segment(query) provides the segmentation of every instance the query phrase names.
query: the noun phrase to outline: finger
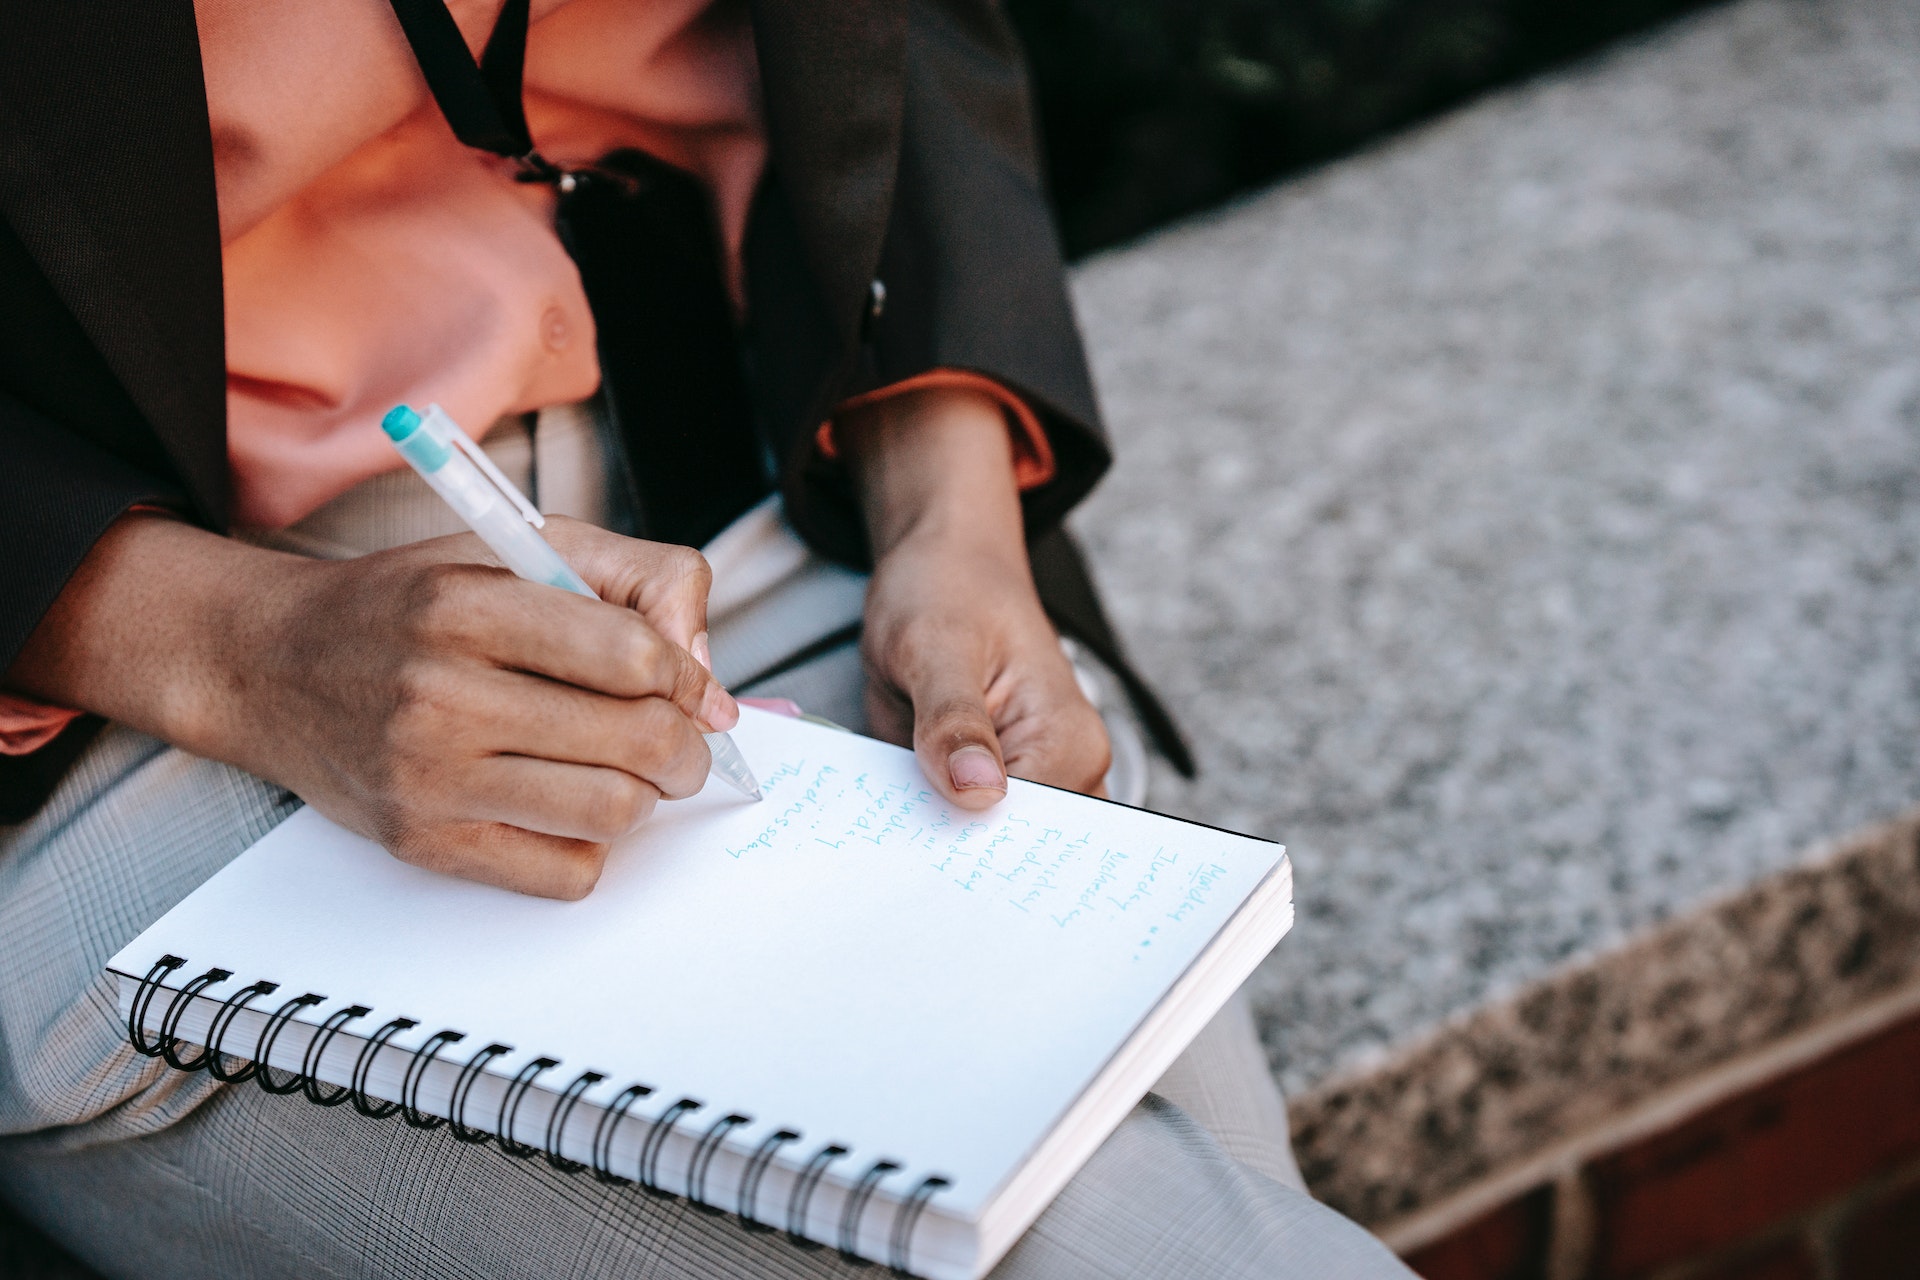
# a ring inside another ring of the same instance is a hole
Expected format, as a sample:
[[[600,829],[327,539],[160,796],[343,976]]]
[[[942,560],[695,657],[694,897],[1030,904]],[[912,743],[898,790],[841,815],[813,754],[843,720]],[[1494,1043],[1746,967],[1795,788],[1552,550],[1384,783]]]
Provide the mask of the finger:
[[[432,647],[480,658],[499,666],[526,671],[620,698],[664,697],[709,729],[727,729],[738,720],[737,705],[683,646],[670,641],[630,609],[514,578],[499,570],[473,565],[434,565],[423,572],[414,621],[418,639]]]
[[[623,699],[604,696],[561,683],[516,672],[490,671],[474,677],[465,710],[474,727],[469,740],[482,752],[617,769],[649,783],[667,798],[681,798],[701,790],[711,768],[711,756],[700,727],[675,704],[660,698]]]
[[[707,631],[707,605],[712,582],[711,568],[700,552],[688,547],[623,537],[565,517],[554,517],[549,520],[548,536],[603,600],[633,609],[663,636],[684,649],[695,652],[697,639]]]
[[[996,721],[1008,770],[1014,776],[1086,794],[1104,794],[1104,780],[1111,763],[1111,744],[1105,724],[1057,637],[1049,629],[1045,639],[1036,639],[1021,648],[1027,656],[1015,678],[1004,682],[1005,695],[997,703],[999,714]]]
[[[534,758],[622,771],[650,784],[673,801],[706,786],[712,759],[699,725],[666,699],[616,699],[522,672],[484,672],[470,681],[463,716],[472,753]]]
[[[911,703],[895,689],[880,671],[868,663],[863,700],[867,723],[866,732],[877,739],[903,747],[912,747],[913,712]]]
[[[913,746],[925,775],[945,797],[966,809],[985,809],[1006,795],[1006,769],[985,697],[985,675],[980,661],[961,646],[936,646],[922,651],[903,675],[904,692],[913,708]]]
[[[424,869],[492,885],[515,892],[570,901],[585,897],[599,880],[608,851],[608,844],[547,835],[496,822],[468,821],[424,827],[381,840],[396,857]]]
[[[502,823],[539,834],[595,843],[608,843],[634,830],[651,815],[662,794],[650,783],[622,770],[517,756],[491,756],[475,762],[465,775],[456,793],[443,799],[460,810],[460,817]]]
[[[1091,795],[1104,795],[1104,780],[1111,763],[1111,745],[1103,719],[1070,677],[1064,681],[1037,681],[1032,694],[1023,691],[1004,712],[999,734],[1009,775]]]

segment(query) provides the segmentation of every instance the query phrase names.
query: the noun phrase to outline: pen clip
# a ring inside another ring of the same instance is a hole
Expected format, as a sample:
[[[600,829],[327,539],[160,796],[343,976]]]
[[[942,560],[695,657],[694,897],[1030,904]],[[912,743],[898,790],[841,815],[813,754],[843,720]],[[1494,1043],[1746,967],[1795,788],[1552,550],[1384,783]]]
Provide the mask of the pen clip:
[[[437,405],[429,405],[430,420],[444,430],[450,442],[471,460],[529,524],[536,528],[544,528],[544,517],[498,468],[491,459],[466,432]]]

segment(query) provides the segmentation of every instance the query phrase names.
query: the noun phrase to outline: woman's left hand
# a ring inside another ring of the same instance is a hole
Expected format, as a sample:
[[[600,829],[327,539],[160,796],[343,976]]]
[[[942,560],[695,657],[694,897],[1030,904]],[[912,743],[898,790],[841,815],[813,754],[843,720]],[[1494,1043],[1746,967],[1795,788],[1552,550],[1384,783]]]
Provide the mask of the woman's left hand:
[[[974,810],[1002,799],[1008,774],[1091,794],[1101,794],[1110,756],[1104,723],[1084,695],[1037,596],[1026,552],[1008,428],[999,405],[975,392],[927,391],[885,400],[839,426],[861,488],[875,554],[875,570],[869,587],[862,650],[868,673],[867,709],[872,732],[915,749],[926,775],[950,801]]]

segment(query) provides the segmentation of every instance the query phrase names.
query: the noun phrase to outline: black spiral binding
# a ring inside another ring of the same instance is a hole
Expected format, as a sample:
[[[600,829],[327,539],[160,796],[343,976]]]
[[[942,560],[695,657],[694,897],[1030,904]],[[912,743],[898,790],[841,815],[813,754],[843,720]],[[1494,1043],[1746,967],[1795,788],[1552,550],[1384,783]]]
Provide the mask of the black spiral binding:
[[[765,1232],[776,1228],[758,1218],[760,1183],[782,1147],[803,1140],[800,1132],[782,1127],[767,1135],[749,1156],[736,1188],[732,1210],[708,1195],[708,1171],[729,1132],[752,1122],[752,1116],[729,1111],[707,1125],[690,1156],[684,1194],[661,1185],[658,1164],[668,1137],[681,1120],[706,1107],[703,1101],[681,1096],[650,1118],[632,1178],[614,1172],[610,1159],[618,1129],[636,1106],[656,1093],[652,1086],[628,1084],[600,1114],[586,1164],[562,1156],[562,1141],[580,1098],[607,1077],[595,1071],[582,1071],[559,1093],[538,1147],[513,1138],[520,1104],[540,1076],[561,1065],[559,1059],[538,1056],[523,1065],[505,1086],[493,1131],[468,1126],[465,1113],[471,1091],[489,1063],[514,1051],[512,1046],[490,1041],[462,1064],[450,1095],[448,1118],[426,1114],[419,1108],[419,1090],[429,1068],[446,1048],[465,1041],[465,1033],[448,1028],[435,1032],[411,1052],[396,1102],[370,1098],[366,1086],[375,1061],[397,1035],[420,1025],[414,1018],[392,1018],[365,1040],[346,1086],[323,1086],[316,1073],[332,1041],[348,1025],[372,1012],[366,1005],[343,1005],[315,1027],[298,1072],[279,1080],[266,1064],[281,1033],[300,1011],[327,1003],[326,996],[310,992],[286,1000],[269,1016],[248,1058],[230,1053],[223,1043],[236,1017],[255,1000],[279,991],[276,982],[258,981],[228,994],[214,1015],[199,1054],[187,1057],[177,1032],[194,999],[234,977],[228,969],[210,968],[175,991],[160,1019],[158,1036],[150,1041],[142,1030],[167,976],[186,967],[184,958],[165,954],[138,983],[127,1019],[128,1039],[136,1051],[185,1072],[204,1070],[225,1083],[255,1082],[269,1095],[301,1094],[317,1106],[349,1104],[361,1115],[375,1120],[397,1115],[409,1126],[427,1131],[446,1125],[453,1138],[471,1144],[495,1143],[504,1155],[522,1160],[542,1155],[553,1168],[570,1173],[586,1172],[602,1183],[637,1186],[659,1197],[684,1198],[706,1213],[733,1213],[745,1230]],[[796,1246],[811,1250],[821,1246],[803,1234],[813,1194],[831,1164],[853,1153],[839,1143],[819,1146],[801,1167],[787,1200],[784,1233]],[[867,1265],[855,1252],[862,1218],[881,1181],[901,1170],[901,1163],[882,1158],[870,1163],[851,1188],[838,1225],[838,1252],[852,1264]],[[897,1207],[890,1229],[887,1266],[907,1276],[913,1232],[930,1199],[952,1183],[935,1174],[923,1179]]]
[[[414,1019],[396,1018],[387,1023],[366,1042],[357,1058],[351,1077],[350,1092],[353,1106],[362,1116],[377,1119],[391,1115],[401,1107],[400,1102],[376,1101],[367,1096],[366,1085],[373,1060],[393,1036],[418,1024]]]
[[[750,1122],[750,1117],[736,1113],[729,1113],[714,1121],[700,1140],[690,1158],[688,1176],[688,1199],[697,1207],[709,1213],[719,1214],[725,1211],[708,1201],[705,1194],[708,1167],[726,1133],[739,1126]]]
[[[486,1130],[468,1127],[464,1122],[466,1106],[472,1091],[486,1065],[494,1059],[509,1054],[512,1050],[511,1046],[498,1043],[491,1043],[476,1052],[462,1069],[453,1087],[449,1101],[449,1133],[460,1142],[478,1145],[487,1143],[493,1135]]]

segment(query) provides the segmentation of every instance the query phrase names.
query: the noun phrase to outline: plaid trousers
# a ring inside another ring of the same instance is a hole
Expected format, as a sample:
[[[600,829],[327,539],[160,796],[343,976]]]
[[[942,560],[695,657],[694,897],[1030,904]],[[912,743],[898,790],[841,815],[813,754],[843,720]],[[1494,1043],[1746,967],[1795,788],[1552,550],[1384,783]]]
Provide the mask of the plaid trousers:
[[[872,1273],[827,1250],[809,1251],[638,1189],[613,1187],[402,1126],[169,1069],[130,1050],[103,965],[112,953],[291,811],[297,801],[275,786],[117,726],[104,731],[41,814],[0,834],[0,1196],[107,1277],[137,1277],[164,1269],[215,1277],[821,1277]],[[1131,1114],[994,1272],[995,1277],[1190,1276],[1380,1280],[1411,1275],[1379,1243],[1299,1189],[1286,1141],[1283,1112],[1243,1004],[1235,1001]]]
[[[291,812],[298,802],[280,787],[119,726],[108,726],[32,820],[0,831],[0,1196],[108,1278],[166,1271],[213,1277],[740,1277],[793,1280],[876,1273],[827,1249],[810,1250],[636,1188],[611,1186],[431,1133],[177,1071],[132,1052],[103,965],[118,949]],[[992,1274],[1003,1280],[1108,1276],[1387,1280],[1412,1274],[1365,1231],[1305,1195],[1287,1140],[1285,1113],[1243,1003],[1235,999],[1126,1119]],[[445,513],[401,474],[379,478],[293,534],[361,542],[375,525],[382,545],[433,534]],[[859,656],[848,644],[755,689],[847,719],[858,715]],[[794,611],[774,595],[713,626],[714,651],[750,657],[792,631]],[[814,568],[797,574],[789,603],[846,598]],[[542,413],[541,434],[566,443]],[[570,470],[542,457],[542,475]]]

